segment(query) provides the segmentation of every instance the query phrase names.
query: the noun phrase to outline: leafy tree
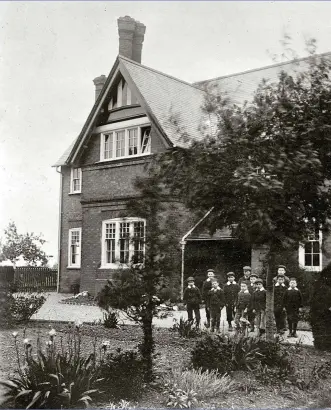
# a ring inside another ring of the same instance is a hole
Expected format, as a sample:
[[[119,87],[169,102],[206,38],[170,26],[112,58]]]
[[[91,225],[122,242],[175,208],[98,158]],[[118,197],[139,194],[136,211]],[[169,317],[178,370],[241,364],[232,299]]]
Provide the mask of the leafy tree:
[[[202,214],[213,208],[207,220],[211,232],[223,226],[231,227],[234,236],[252,245],[264,247],[266,260],[267,294],[267,339],[273,338],[272,289],[273,268],[276,255],[285,250],[298,246],[298,242],[306,240],[308,234],[322,228],[325,232],[329,229],[327,220],[331,217],[330,194],[331,166],[331,99],[330,61],[320,56],[316,56],[313,49],[305,70],[294,73],[281,72],[276,83],[262,81],[255,93],[254,100],[241,106],[235,105],[215,88],[207,90],[204,109],[217,123],[217,133],[200,141],[192,141],[187,149],[177,148],[161,155],[155,163],[153,172],[193,211]]]
[[[154,317],[161,317],[165,315],[161,310],[162,296],[168,288],[171,288],[173,275],[178,269],[174,255],[178,251],[176,242],[172,233],[172,228],[175,219],[170,217],[172,206],[163,201],[162,187],[155,177],[138,179],[135,184],[140,194],[140,199],[136,199],[128,205],[128,214],[137,216],[145,219],[147,228],[145,234],[145,254],[144,263],[136,264],[132,263],[130,269],[119,270],[98,295],[98,305],[103,309],[108,310],[112,308],[121,310],[132,320],[141,325],[143,332],[143,339],[140,345],[140,351],[144,360],[146,371],[146,381],[152,380],[154,341],[152,323]]]
[[[5,238],[4,242],[0,244],[0,261],[10,260],[15,265],[20,258],[27,262],[29,265],[36,266],[40,264],[44,267],[47,263],[47,257],[45,252],[41,248],[46,241],[39,235],[32,233],[19,234],[15,222],[10,222],[7,228],[4,230]]]

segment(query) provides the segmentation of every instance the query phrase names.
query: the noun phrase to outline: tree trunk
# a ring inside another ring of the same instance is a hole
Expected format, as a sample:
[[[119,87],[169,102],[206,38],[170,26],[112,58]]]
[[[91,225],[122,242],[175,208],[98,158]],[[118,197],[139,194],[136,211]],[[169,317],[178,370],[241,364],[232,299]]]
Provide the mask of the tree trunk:
[[[140,351],[144,362],[145,370],[145,381],[148,382],[152,381],[153,377],[153,360],[154,344],[152,324],[153,315],[152,312],[146,312],[146,314],[142,321],[143,337],[143,341],[140,347]]]
[[[266,260],[267,264],[266,287],[266,341],[274,341],[274,324],[273,301],[273,273],[272,268],[274,255],[270,246],[267,256]]]

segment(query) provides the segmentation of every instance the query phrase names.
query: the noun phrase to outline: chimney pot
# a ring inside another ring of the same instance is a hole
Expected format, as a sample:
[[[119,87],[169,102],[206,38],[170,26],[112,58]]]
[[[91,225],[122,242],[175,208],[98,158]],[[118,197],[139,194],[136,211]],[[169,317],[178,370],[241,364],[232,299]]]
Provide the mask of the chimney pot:
[[[93,80],[95,87],[95,102],[99,96],[104,85],[106,81],[107,77],[105,75],[101,75],[97,77]]]
[[[144,35],[146,30],[146,26],[140,22],[136,21],[136,25],[133,40],[133,45],[132,60],[137,61],[135,62],[141,63],[142,49],[144,39]]]

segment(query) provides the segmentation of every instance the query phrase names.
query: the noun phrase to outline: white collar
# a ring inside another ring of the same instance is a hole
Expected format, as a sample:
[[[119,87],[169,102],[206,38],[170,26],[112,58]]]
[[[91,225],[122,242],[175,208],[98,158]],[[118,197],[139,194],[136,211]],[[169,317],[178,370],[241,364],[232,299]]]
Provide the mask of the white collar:
[[[264,291],[265,290],[263,286],[262,288],[258,289],[260,291]]]
[[[249,293],[249,291],[247,290],[243,291],[240,291],[240,293]]]
[[[298,290],[298,288],[297,287],[293,288],[289,287],[288,290]]]
[[[215,290],[215,288],[210,289],[214,291],[220,290],[222,289],[218,286]]]
[[[285,287],[285,285],[283,282],[281,285],[277,282],[276,281],[275,287],[277,287],[281,286]]]
[[[208,282],[212,281],[210,280],[212,279],[208,277],[206,280]]]
[[[232,283],[229,281],[228,280],[227,285],[234,284],[236,284],[236,281],[233,281]]]
[[[189,284],[188,288],[195,288],[195,285],[190,286]]]

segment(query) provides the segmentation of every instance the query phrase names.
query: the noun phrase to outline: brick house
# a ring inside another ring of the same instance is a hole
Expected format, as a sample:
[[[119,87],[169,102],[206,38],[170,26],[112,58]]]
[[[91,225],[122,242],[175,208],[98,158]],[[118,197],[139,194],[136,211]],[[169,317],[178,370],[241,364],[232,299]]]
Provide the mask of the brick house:
[[[143,24],[127,16],[118,19],[119,43],[119,54],[108,76],[103,75],[94,79],[95,91],[95,102],[81,132],[55,165],[61,174],[60,222],[59,231],[59,292],[72,292],[72,286],[78,284],[81,290],[87,290],[95,295],[119,265],[125,266],[132,260],[141,260],[144,251],[143,238],[149,224],[133,215],[125,215],[127,201],[137,196],[133,184],[134,179],[145,172],[144,167],[151,155],[178,146],[186,147],[185,135],[199,140],[212,131],[210,119],[201,110],[205,95],[205,85],[214,85],[227,92],[234,102],[240,103],[250,99],[262,78],[276,79],[282,69],[294,70],[294,61],[192,84],[183,81],[145,66],[141,64],[142,47],[146,28]],[[214,267],[220,272],[233,270],[240,274],[242,265],[251,264],[253,269],[260,270],[262,249],[249,248],[232,237],[228,230],[222,229],[211,236],[203,228],[203,220],[197,221],[179,203],[180,212],[173,215],[178,221],[175,234],[182,260],[182,270],[178,275],[204,274],[206,267]],[[298,247],[297,254],[300,264],[312,271],[320,270],[329,261],[321,252],[322,237],[311,237],[306,245]],[[304,58],[298,64],[305,65]]]

